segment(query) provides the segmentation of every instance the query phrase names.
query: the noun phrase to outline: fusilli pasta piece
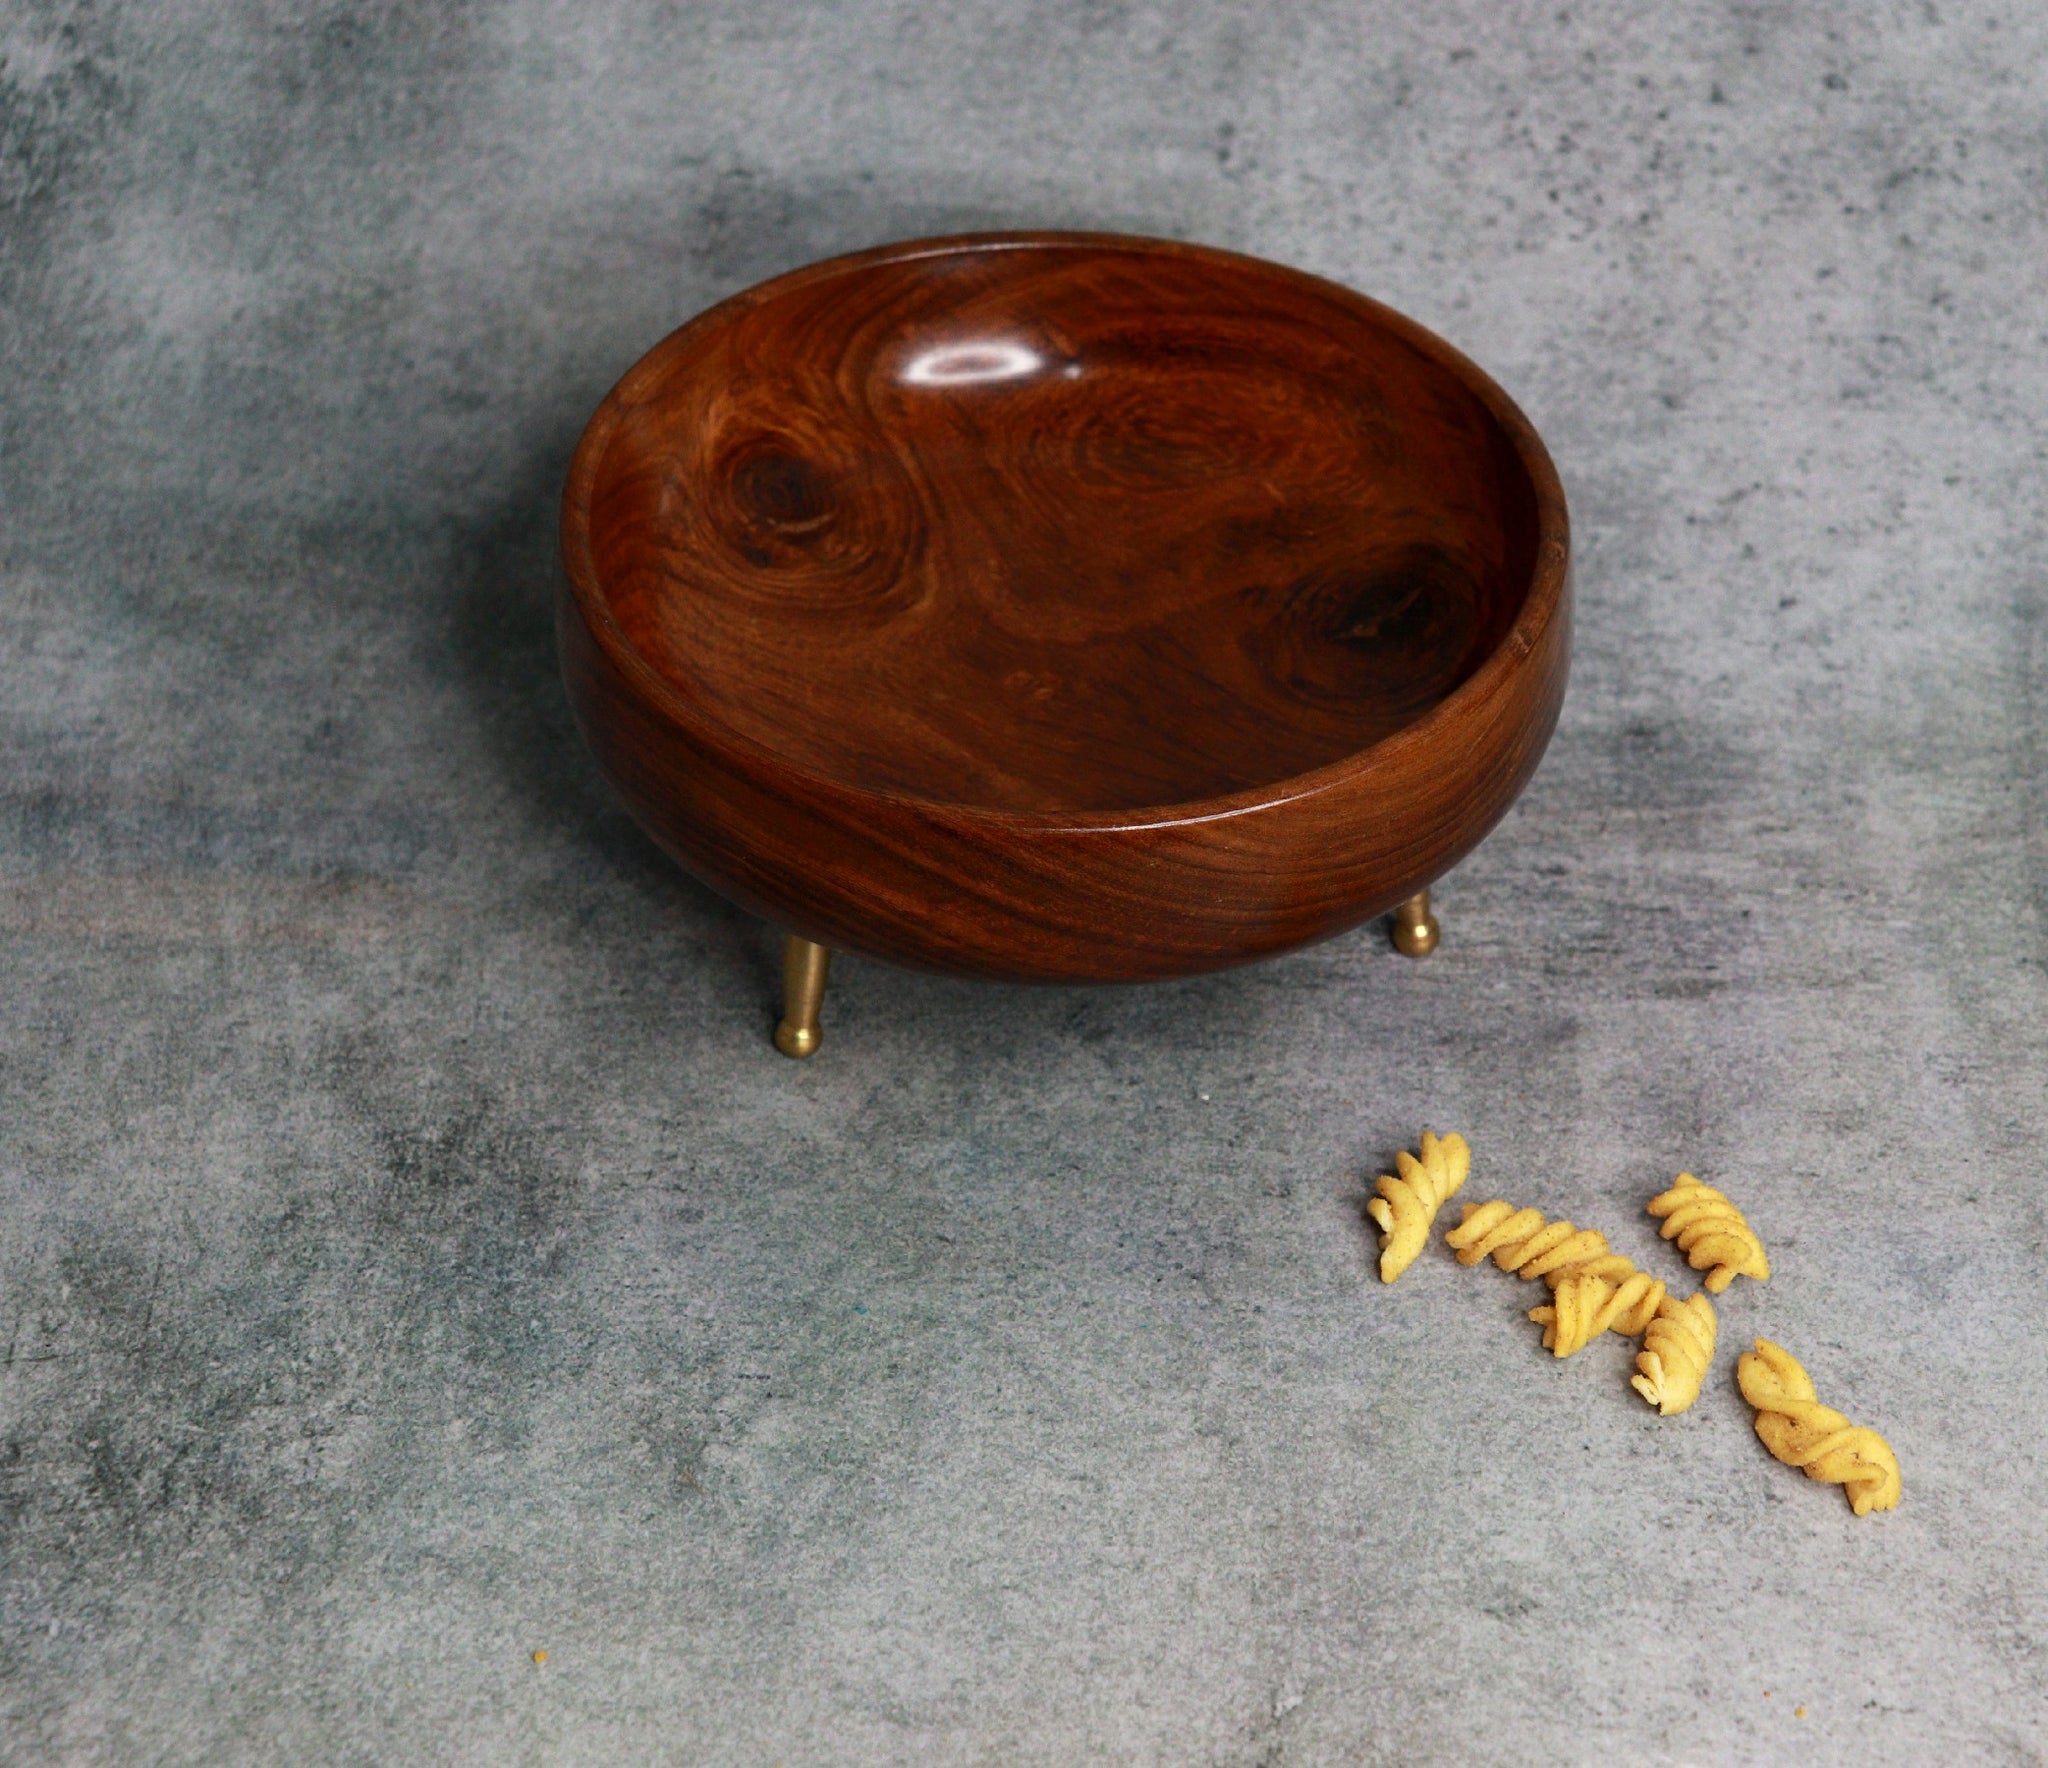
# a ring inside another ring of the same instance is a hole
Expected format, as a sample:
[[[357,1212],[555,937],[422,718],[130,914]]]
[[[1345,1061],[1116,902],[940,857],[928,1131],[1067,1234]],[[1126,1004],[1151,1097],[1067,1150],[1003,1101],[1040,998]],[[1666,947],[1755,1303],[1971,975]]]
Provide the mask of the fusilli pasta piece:
[[[1876,1431],[1853,1425],[1844,1415],[1818,1402],[1813,1384],[1800,1363],[1779,1345],[1758,1338],[1753,1351],[1739,1358],[1737,1376],[1744,1399],[1756,1409],[1755,1430],[1771,1454],[1782,1462],[1802,1468],[1811,1479],[1842,1484],[1856,1516],[1896,1507],[1901,1495],[1901,1477],[1896,1455]]]
[[[1427,1242],[1428,1232],[1441,1205],[1464,1184],[1470,1168],[1470,1150],[1461,1135],[1455,1133],[1439,1138],[1426,1129],[1421,1136],[1419,1159],[1403,1150],[1396,1155],[1397,1175],[1379,1175],[1376,1195],[1367,1201],[1365,1211],[1382,1230],[1380,1272],[1383,1282],[1392,1283],[1413,1261]]]
[[[1563,1221],[1547,1221],[1540,1212],[1499,1201],[1465,1206],[1461,1225],[1444,1236],[1462,1264],[1473,1265],[1491,1255],[1499,1267],[1528,1279],[1543,1277],[1552,1289],[1552,1303],[1532,1310],[1529,1317],[1545,1327],[1543,1344],[1561,1358],[1570,1355],[1610,1328],[1631,1336],[1643,1330],[1666,1295],[1664,1284],[1640,1272],[1626,1257],[1612,1252],[1603,1234]]]
[[[1688,1173],[1681,1173],[1672,1187],[1648,1203],[1648,1212],[1663,1219],[1661,1234],[1667,1240],[1674,1238],[1693,1269],[1706,1271],[1704,1286],[1713,1294],[1721,1294],[1738,1274],[1764,1281],[1771,1274],[1763,1245],[1738,1209],[1720,1192]]]
[[[1454,1248],[1460,1264],[1475,1265],[1490,1254],[1501,1269],[1532,1279],[1607,1256],[1609,1251],[1605,1236],[1595,1230],[1580,1230],[1568,1221],[1548,1222],[1536,1209],[1518,1209],[1498,1199],[1483,1205],[1464,1205],[1460,1227],[1447,1231],[1445,1241]]]
[[[1625,1258],[1611,1255],[1588,1266],[1571,1269],[1551,1275],[1552,1302],[1529,1311],[1529,1318],[1544,1327],[1542,1344],[1559,1358],[1568,1357],[1610,1328],[1630,1337],[1645,1331],[1666,1297],[1665,1284],[1633,1268]],[[1619,1265],[1626,1270],[1602,1272],[1598,1267]]]
[[[1712,1358],[1718,1325],[1713,1305],[1705,1294],[1696,1294],[1683,1300],[1666,1296],[1645,1329],[1643,1346],[1635,1359],[1639,1372],[1630,1383],[1664,1417],[1687,1410],[1696,1401]]]

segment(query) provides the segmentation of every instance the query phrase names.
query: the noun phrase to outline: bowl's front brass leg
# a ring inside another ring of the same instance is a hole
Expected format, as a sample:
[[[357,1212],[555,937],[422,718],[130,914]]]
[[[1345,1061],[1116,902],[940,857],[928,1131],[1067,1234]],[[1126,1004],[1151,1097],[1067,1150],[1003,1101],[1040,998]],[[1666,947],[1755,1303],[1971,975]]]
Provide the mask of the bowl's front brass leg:
[[[1394,912],[1392,923],[1392,941],[1398,951],[1415,959],[1426,956],[1436,949],[1440,938],[1440,926],[1432,911],[1429,891],[1424,890],[1399,905]]]
[[[786,937],[783,964],[783,1016],[773,1036],[777,1048],[788,1057],[801,1058],[811,1056],[821,1044],[820,1011],[828,976],[831,954],[829,948],[792,934]]]

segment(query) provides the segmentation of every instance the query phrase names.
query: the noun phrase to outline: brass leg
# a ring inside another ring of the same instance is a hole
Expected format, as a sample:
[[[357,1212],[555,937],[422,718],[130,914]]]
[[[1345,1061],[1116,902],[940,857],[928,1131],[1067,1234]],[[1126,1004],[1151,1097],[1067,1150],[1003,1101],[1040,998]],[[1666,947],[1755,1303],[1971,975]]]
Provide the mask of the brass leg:
[[[784,1010],[774,1035],[775,1046],[785,1055],[796,1059],[811,1056],[821,1043],[819,1013],[827,982],[831,953],[829,948],[792,935],[786,937],[783,964]]]
[[[1437,948],[1440,937],[1440,926],[1432,911],[1429,891],[1424,890],[1399,905],[1394,912],[1392,923],[1392,941],[1398,951],[1413,958],[1425,957]]]

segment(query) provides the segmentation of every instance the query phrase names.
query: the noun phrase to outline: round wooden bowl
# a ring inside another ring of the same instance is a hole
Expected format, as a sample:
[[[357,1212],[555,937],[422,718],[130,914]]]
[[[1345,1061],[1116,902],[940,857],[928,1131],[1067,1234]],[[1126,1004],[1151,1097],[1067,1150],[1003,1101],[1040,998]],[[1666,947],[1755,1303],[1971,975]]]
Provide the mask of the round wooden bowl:
[[[1554,468],[1529,423],[1490,378],[1427,330],[1360,295],[1303,273],[1217,250],[1118,236],[1032,233],[907,242],[806,267],[727,300],[670,335],[628,373],[589,422],[565,488],[560,636],[568,692],[599,763],[642,824],[685,866],[732,900],[819,944],[942,973],[1043,981],[1156,980],[1253,960],[1342,931],[1422,890],[1485,835],[1529,778],[1553,729],[1568,653],[1568,515]]]

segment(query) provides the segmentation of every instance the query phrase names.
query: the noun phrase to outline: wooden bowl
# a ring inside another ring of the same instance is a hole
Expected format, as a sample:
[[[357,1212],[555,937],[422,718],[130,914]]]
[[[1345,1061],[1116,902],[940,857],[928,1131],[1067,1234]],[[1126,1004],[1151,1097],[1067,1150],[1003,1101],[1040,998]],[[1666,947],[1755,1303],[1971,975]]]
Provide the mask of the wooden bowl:
[[[1528,780],[1553,729],[1568,672],[1568,515],[1541,441],[1503,391],[1454,349],[1388,308],[1310,275],[1217,250],[1121,236],[1035,233],[914,241],[809,266],[724,301],[665,339],[627,374],[588,424],[565,488],[560,636],[568,692],[599,764],[656,841],[726,897],[822,945],[943,973],[1047,982],[1165,979],[1260,958],[1339,932],[1419,892],[1481,839]]]

